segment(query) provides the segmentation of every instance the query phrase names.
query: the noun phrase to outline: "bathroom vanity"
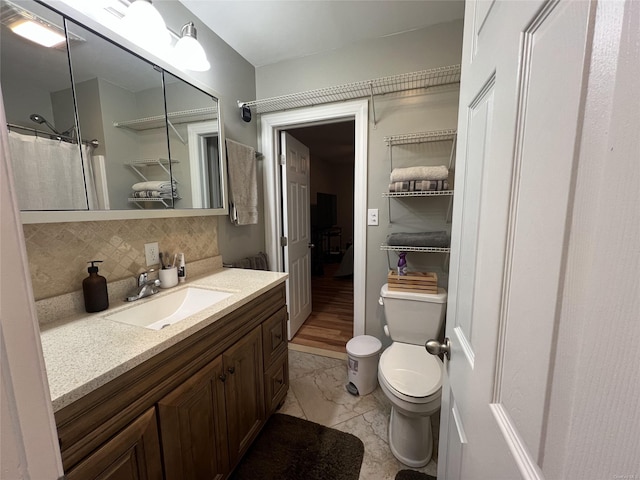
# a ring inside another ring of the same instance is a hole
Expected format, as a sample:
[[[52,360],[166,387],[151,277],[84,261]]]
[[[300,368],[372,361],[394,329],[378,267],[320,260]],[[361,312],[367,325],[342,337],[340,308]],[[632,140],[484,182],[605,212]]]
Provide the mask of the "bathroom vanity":
[[[221,289],[232,292],[232,296],[178,323],[157,331],[106,320],[103,312],[45,325],[42,330],[43,348],[50,384],[65,474],[69,480],[101,478],[162,479],[224,479],[238,463],[268,418],[285,398],[289,384],[286,327],[285,274],[235,269],[224,269],[188,283],[192,287]],[[134,307],[125,305],[115,308],[121,310]]]

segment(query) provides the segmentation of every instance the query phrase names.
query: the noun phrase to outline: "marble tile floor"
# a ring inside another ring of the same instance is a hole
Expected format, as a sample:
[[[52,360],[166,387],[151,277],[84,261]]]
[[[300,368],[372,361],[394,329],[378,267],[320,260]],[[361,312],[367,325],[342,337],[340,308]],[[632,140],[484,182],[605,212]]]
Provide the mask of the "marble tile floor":
[[[355,435],[363,441],[365,449],[359,480],[394,480],[396,473],[400,470],[409,468],[401,463],[394,457],[389,448],[387,434],[391,405],[379,386],[372,394],[361,397],[349,394],[344,387],[347,382],[346,360],[328,357],[289,349],[290,388],[284,404],[279,412],[305,419]],[[436,459],[432,459],[424,468],[415,469],[436,477],[437,471]],[[437,433],[437,420],[432,425]]]

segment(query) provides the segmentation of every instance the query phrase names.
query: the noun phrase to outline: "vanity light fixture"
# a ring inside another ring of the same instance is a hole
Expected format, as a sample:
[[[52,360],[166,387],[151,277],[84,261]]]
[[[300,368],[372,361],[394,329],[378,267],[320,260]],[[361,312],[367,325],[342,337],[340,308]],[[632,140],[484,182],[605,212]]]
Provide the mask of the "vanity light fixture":
[[[210,69],[210,64],[207,59],[204,49],[197,39],[197,31],[193,22],[189,22],[181,28],[181,36],[174,48],[173,53],[176,63],[183,68],[195,71],[206,71]]]
[[[45,25],[31,20],[26,20],[24,21],[17,22],[10,27],[10,28],[14,33],[40,45],[47,47],[54,47],[64,42],[65,40],[65,36]]]
[[[130,39],[139,44],[144,45],[157,47],[167,45],[171,42],[171,36],[161,15],[158,11],[152,4],[150,0],[135,0],[128,7],[122,19],[126,32]]]

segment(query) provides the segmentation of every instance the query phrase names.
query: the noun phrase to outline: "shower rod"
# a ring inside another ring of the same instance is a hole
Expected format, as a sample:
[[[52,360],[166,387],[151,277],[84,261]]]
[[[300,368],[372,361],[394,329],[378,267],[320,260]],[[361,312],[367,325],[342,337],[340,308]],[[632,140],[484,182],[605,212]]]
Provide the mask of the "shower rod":
[[[9,123],[7,123],[8,130],[15,129],[20,129],[35,133],[36,136],[42,135],[47,137],[64,141],[68,141],[71,143],[75,143],[78,141],[76,139],[69,136],[57,134],[52,132],[48,132],[30,127]],[[86,140],[82,140],[82,143],[88,146],[91,146],[96,149],[99,145],[99,141],[96,139],[88,141]]]

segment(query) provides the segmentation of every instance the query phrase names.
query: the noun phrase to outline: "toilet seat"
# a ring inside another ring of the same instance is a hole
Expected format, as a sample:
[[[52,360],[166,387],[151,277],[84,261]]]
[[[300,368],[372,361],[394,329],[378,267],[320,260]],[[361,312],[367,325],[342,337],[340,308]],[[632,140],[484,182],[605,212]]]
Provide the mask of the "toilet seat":
[[[415,403],[425,403],[431,401],[430,397],[440,393],[443,374],[443,364],[439,358],[430,354],[425,350],[424,346],[400,343],[394,343],[382,353],[379,363],[379,378],[396,396],[408,402]]]

